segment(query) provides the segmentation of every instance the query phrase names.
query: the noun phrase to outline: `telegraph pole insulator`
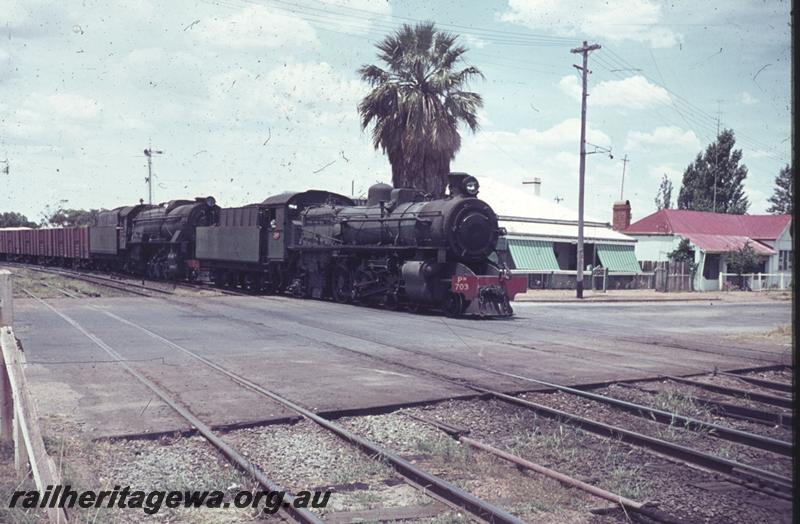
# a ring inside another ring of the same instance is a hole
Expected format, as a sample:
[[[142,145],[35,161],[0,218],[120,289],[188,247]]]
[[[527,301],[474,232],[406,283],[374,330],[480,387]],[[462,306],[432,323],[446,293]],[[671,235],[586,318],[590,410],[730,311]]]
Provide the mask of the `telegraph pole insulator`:
[[[584,41],[582,47],[571,49],[571,54],[582,54],[582,66],[573,66],[582,72],[581,122],[579,174],[578,217],[578,234],[576,272],[576,298],[583,298],[584,240],[584,209],[586,141],[587,82],[588,72],[588,56],[590,52],[602,48],[599,44],[588,45],[587,41]]]

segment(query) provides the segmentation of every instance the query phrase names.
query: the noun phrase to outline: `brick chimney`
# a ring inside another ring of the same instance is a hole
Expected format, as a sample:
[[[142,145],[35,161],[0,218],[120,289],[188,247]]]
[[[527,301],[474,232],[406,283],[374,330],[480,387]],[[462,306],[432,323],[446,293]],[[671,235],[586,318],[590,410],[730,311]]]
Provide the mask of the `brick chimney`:
[[[630,203],[627,199],[626,201],[619,201],[614,203],[613,208],[613,213],[612,228],[617,231],[621,231],[626,229],[630,226],[631,220],[631,208]]]

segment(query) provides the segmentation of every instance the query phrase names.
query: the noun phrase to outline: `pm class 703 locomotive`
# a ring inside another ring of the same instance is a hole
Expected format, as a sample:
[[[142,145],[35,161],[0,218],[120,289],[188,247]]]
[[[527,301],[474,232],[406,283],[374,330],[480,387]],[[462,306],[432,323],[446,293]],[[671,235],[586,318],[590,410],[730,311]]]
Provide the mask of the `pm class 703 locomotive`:
[[[143,205],[120,208],[101,213],[96,227],[90,227],[89,246],[83,260],[71,260],[67,257],[21,257],[27,261],[61,263],[116,270],[171,280],[194,279],[202,272],[207,272],[217,286],[329,299],[341,302],[415,310],[421,308],[438,309],[452,316],[468,315],[506,317],[514,314],[509,302],[528,287],[525,276],[514,276],[496,263],[495,246],[503,231],[491,206],[477,198],[478,180],[464,173],[451,173],[448,178],[448,194],[442,199],[430,199],[420,191],[377,184],[370,187],[365,205],[357,205],[347,196],[319,190],[285,193],[270,197],[258,204],[220,209],[212,197],[174,201],[157,206]],[[0,235],[0,256],[10,258]]]

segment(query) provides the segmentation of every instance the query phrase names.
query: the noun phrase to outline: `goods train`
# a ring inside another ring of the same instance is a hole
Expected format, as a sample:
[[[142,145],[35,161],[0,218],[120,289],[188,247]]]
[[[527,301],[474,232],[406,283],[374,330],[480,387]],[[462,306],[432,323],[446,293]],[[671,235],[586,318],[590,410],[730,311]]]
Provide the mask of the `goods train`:
[[[142,204],[101,212],[94,227],[46,229],[8,228],[0,231],[0,259],[118,271],[157,279],[194,280],[205,272],[217,286],[335,300],[339,302],[415,310],[421,308],[440,310],[451,316],[467,315],[505,317],[513,315],[510,301],[527,287],[527,280],[498,265],[495,250],[498,238],[504,234],[491,207],[476,196],[480,187],[476,178],[464,173],[450,173],[447,196],[434,200],[417,190],[377,184],[369,188],[367,201],[358,205],[349,197],[321,190],[283,193],[244,207],[220,208],[212,197],[172,201],[158,205]]]

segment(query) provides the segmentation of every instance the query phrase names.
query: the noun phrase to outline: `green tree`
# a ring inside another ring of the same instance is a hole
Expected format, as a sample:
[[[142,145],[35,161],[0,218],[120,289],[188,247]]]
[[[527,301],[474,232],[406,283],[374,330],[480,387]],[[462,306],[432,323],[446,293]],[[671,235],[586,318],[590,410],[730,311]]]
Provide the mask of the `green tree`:
[[[742,158],[742,150],[734,150],[735,138],[733,130],[723,130],[715,142],[709,145],[704,152],[699,153],[694,161],[685,170],[677,202],[677,208],[701,211],[712,211],[731,214],[745,214],[749,206],[748,200],[744,193],[743,183],[749,171],[744,164],[739,164]]]
[[[41,223],[42,226],[57,227],[67,227],[90,226],[96,225],[98,215],[104,209],[92,209],[88,210],[80,209],[66,209],[60,206],[54,210],[49,206],[46,206]]]
[[[0,227],[24,227],[35,228],[39,226],[36,223],[28,220],[26,216],[20,213],[14,212],[2,212],[0,215]]]
[[[688,239],[683,238],[679,243],[676,249],[671,252],[668,257],[672,262],[681,263],[686,263],[689,271],[691,288],[694,289],[694,280],[699,265],[695,261],[695,251]]]
[[[746,289],[744,274],[749,273],[754,273],[758,271],[760,266],[759,256],[755,251],[748,240],[741,248],[726,255],[726,259],[728,272],[737,274],[740,289]]]
[[[444,194],[450,162],[460,148],[461,138],[457,128],[463,123],[473,132],[478,129],[477,110],[484,105],[480,94],[463,90],[471,78],[484,76],[473,66],[459,68],[467,48],[456,43],[458,36],[437,30],[431,21],[411,26],[406,24],[399,30],[376,45],[383,68],[376,65],[364,65],[359,70],[362,79],[370,84],[371,90],[358,106],[363,130],[372,125],[373,146],[387,155],[392,168],[392,179],[394,187],[411,187],[439,196]]]
[[[672,199],[673,185],[671,180],[664,174],[654,201],[658,210],[665,209],[670,209],[672,206]]]
[[[772,204],[767,210],[768,213],[779,214],[792,214],[793,208],[793,178],[792,167],[787,164],[779,173],[774,180],[776,185],[773,195],[767,200]]]

